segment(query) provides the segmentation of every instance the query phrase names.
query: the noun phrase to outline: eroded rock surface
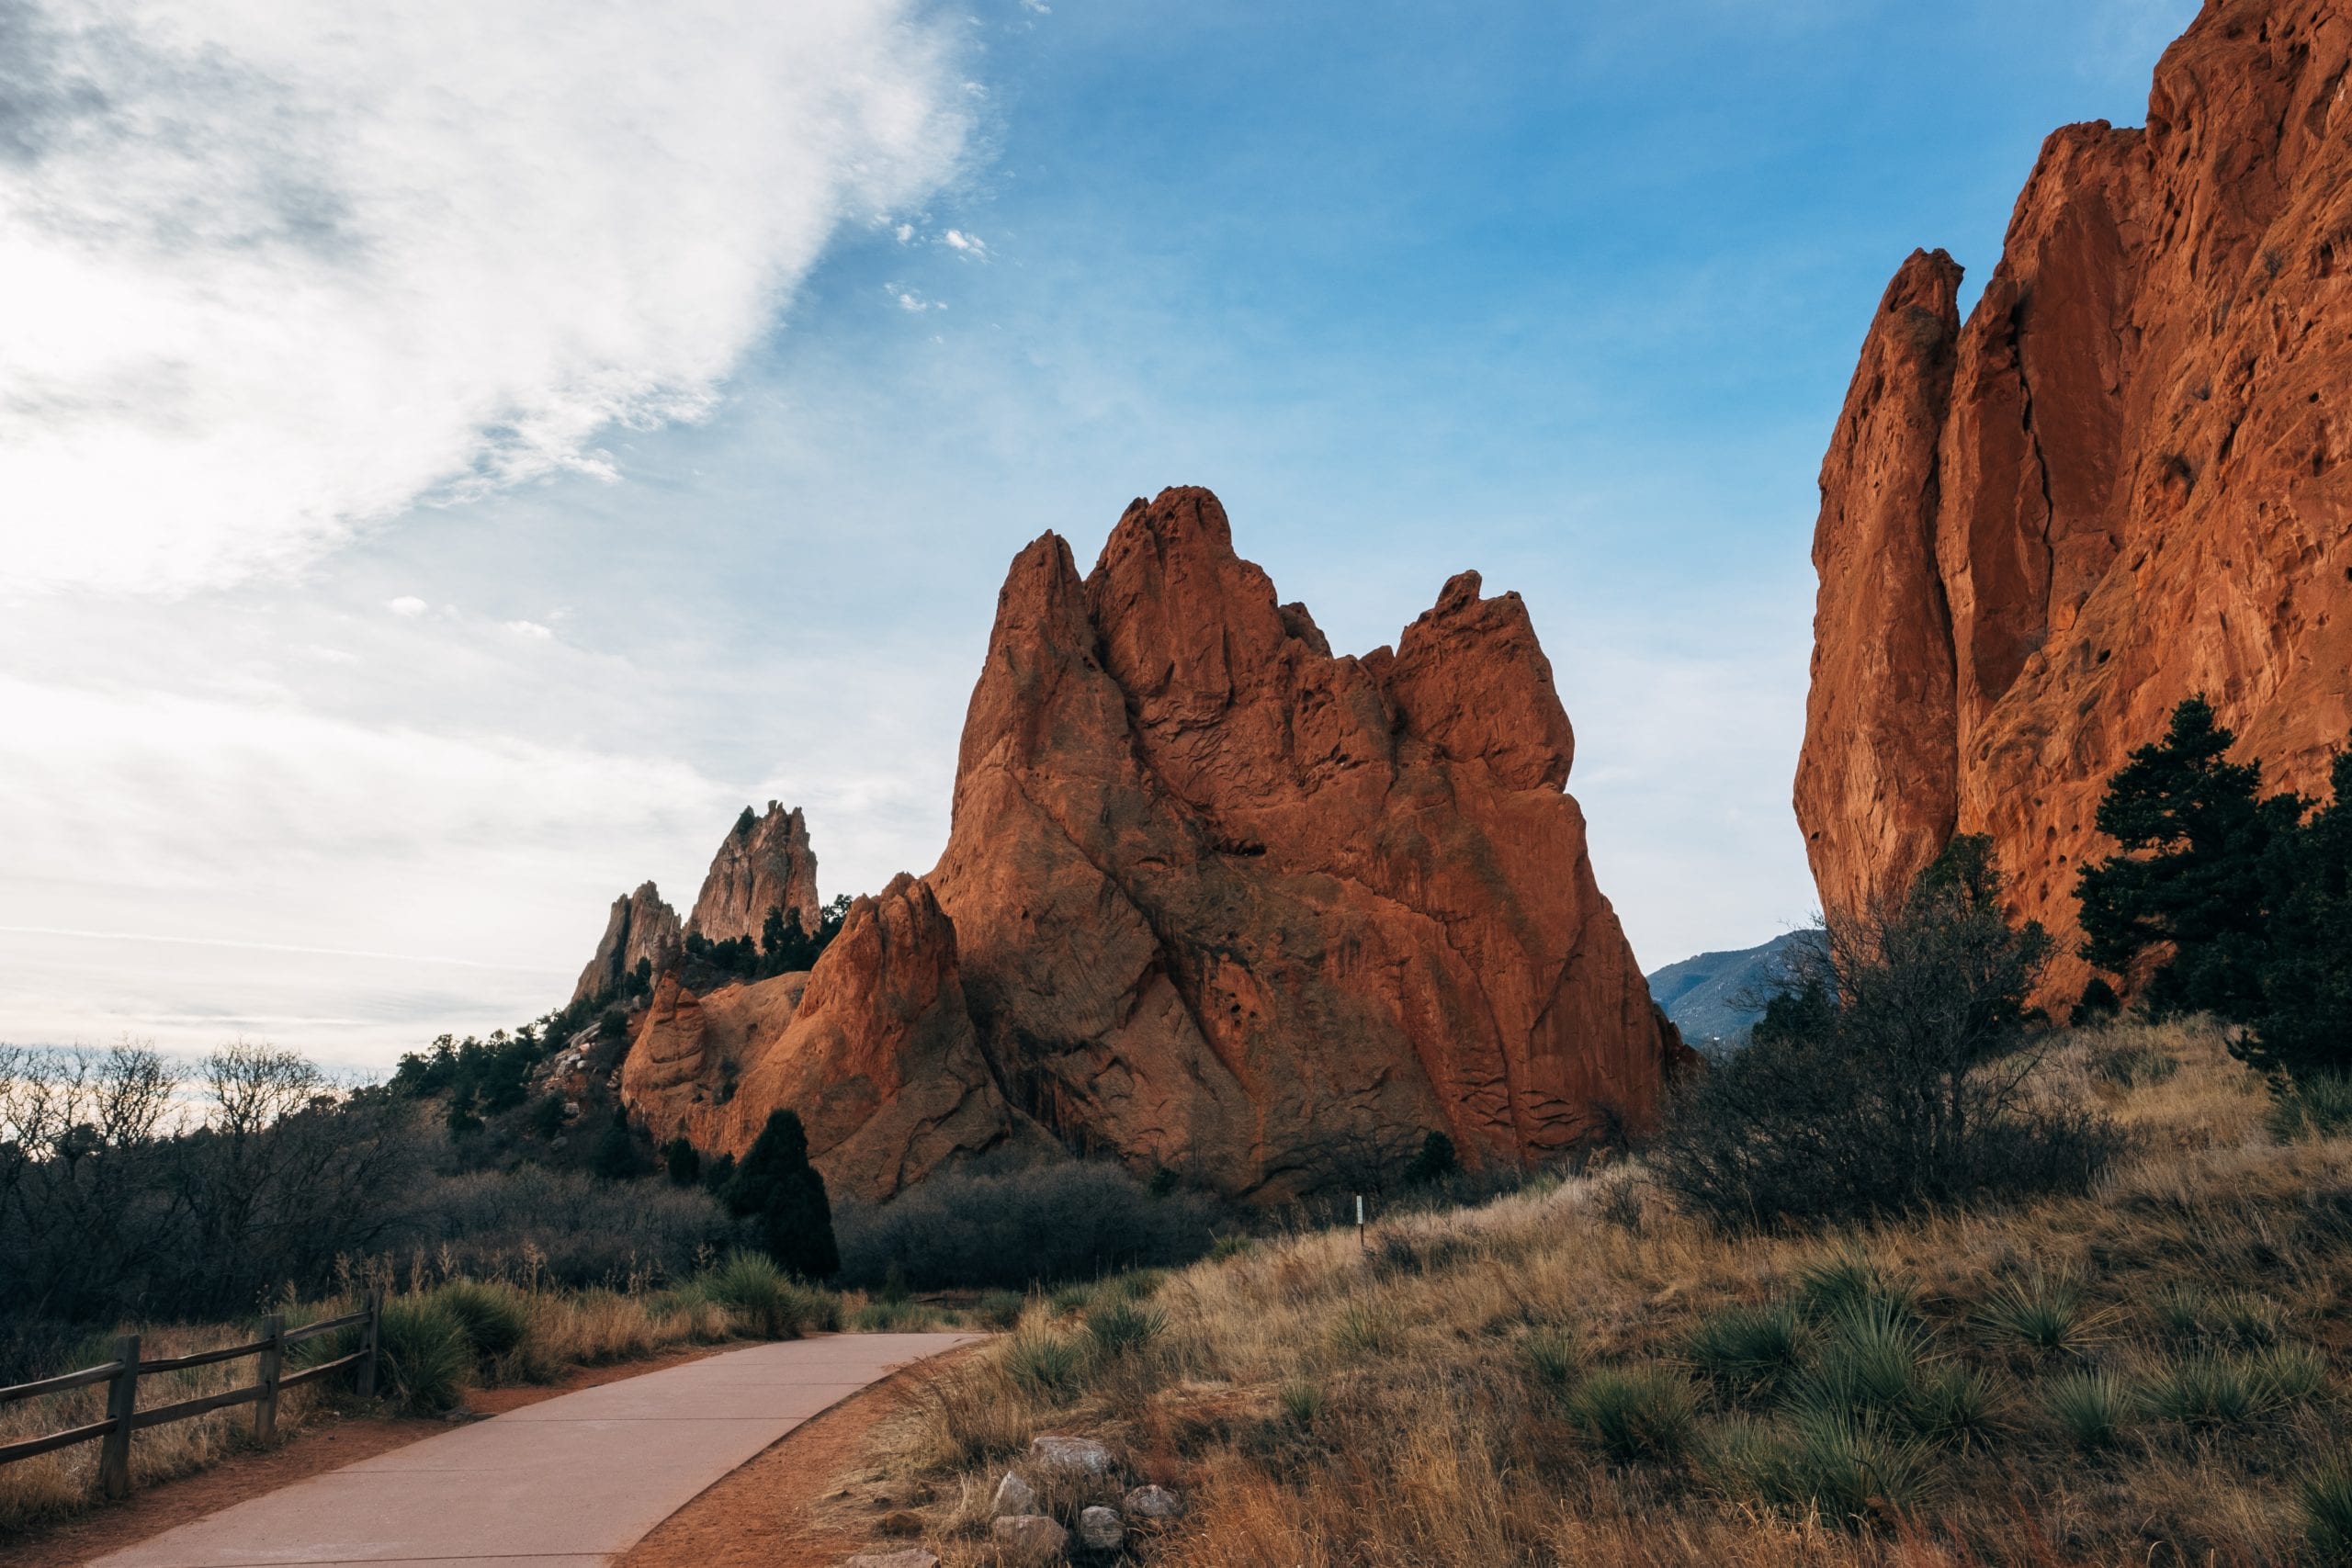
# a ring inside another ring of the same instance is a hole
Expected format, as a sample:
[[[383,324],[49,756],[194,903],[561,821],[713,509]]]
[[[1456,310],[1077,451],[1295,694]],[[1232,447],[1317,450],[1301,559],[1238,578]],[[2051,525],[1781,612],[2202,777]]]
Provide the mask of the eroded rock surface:
[[[653,882],[643,883],[634,893],[616,897],[594,954],[578,980],[571,998],[575,1000],[608,994],[618,987],[624,976],[635,970],[641,960],[649,962],[656,972],[669,967],[679,951],[684,934],[676,912],[661,897]]]
[[[811,849],[803,811],[771,801],[765,815],[729,832],[712,863],[684,930],[716,942],[746,937],[758,943],[770,911],[779,909],[797,916],[803,932],[815,933],[820,915],[816,858]]]
[[[1813,686],[1794,800],[1825,904],[1840,908],[1903,887],[1953,831],[1990,833],[2010,879],[2016,913],[2041,919],[2060,939],[2052,998],[2071,998],[2083,982],[2071,890],[2079,866],[2109,852],[2093,819],[2107,778],[2186,695],[2206,694],[2274,784],[2315,792],[2352,719],[2352,535],[2345,460],[2352,445],[2352,107],[2343,90],[2352,55],[2352,15],[2316,0],[2225,0],[2210,6],[2158,64],[2144,130],[2072,126],[2051,137],[2016,209],[1998,268],[1963,327],[1953,306],[1961,271],[1939,252],[1906,261],[1881,304],[1823,470]]]
[[[1472,1163],[1520,1162],[1652,1122],[1668,1076],[1691,1058],[1657,1009],[1588,861],[1582,813],[1565,791],[1574,740],[1523,605],[1514,593],[1484,598],[1476,573],[1458,575],[1391,649],[1336,658],[1303,605],[1281,604],[1264,572],[1235,554],[1224,510],[1206,491],[1174,490],[1128,509],[1084,579],[1061,538],[1046,534],[1013,561],[962,739],[950,841],[936,869],[859,902],[811,974],[691,994],[665,980],[637,1032],[623,1091],[657,1135],[741,1153],[775,1108],[797,1109],[834,1190],[882,1197],[944,1163],[1008,1144],[1108,1154],[1238,1196],[1273,1196],[1392,1169],[1431,1131],[1444,1131]]]

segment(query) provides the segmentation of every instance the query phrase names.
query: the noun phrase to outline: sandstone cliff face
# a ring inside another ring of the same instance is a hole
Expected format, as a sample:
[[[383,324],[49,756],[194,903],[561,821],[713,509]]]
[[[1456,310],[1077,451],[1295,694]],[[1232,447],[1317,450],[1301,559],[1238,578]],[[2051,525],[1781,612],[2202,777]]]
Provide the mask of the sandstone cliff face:
[[[747,936],[756,944],[771,909],[797,912],[804,933],[817,931],[820,911],[816,863],[802,810],[786,810],[771,800],[766,813],[745,829],[731,830],[716,855],[684,929],[716,942]]]
[[[1335,658],[1303,605],[1281,605],[1264,573],[1235,554],[1224,511],[1207,491],[1180,489],[1130,507],[1084,580],[1061,538],[1046,534],[1014,560],[964,728],[950,843],[933,873],[859,902],[812,973],[694,995],[665,980],[639,1027],[624,1070],[623,1095],[656,1133],[740,1153],[776,1107],[800,1111],[819,1165],[836,1190],[880,1198],[946,1162],[1006,1145],[1108,1153],[1240,1196],[1273,1196],[1358,1174],[1366,1156],[1402,1157],[1430,1130],[1446,1130],[1471,1161],[1518,1161],[1653,1120],[1667,1077],[1692,1058],[1656,1008],[1587,860],[1582,814],[1565,792],[1574,741],[1522,604],[1460,575],[1391,650]]]
[[[1954,830],[1993,835],[2019,914],[2040,919],[2061,938],[2052,997],[2080,989],[2072,888],[2079,865],[2110,852],[2092,822],[2106,779],[2184,696],[2204,692],[2275,784],[2314,791],[2352,722],[2352,492],[2344,461],[2352,434],[2352,104],[2343,91],[2352,56],[2352,16],[2322,0],[2216,0],[2158,64],[2145,130],[2077,125],[2051,137],[2019,201],[1998,267],[1963,328],[1953,307],[1960,270],[1939,253],[1906,261],[1881,305],[1823,470],[1813,685],[1795,803],[1824,903],[1835,908],[1901,888]]]
[[[572,995],[573,1001],[607,993],[617,987],[623,977],[645,959],[658,971],[667,969],[682,945],[683,934],[677,914],[660,897],[654,884],[649,881],[631,894],[616,898],[594,957],[584,968]]]

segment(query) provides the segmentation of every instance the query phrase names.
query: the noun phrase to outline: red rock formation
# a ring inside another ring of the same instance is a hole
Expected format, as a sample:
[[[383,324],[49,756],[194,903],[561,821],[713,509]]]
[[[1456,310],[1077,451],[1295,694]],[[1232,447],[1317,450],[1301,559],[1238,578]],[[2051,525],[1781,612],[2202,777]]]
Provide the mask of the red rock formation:
[[[766,815],[752,821],[748,809],[716,854],[684,930],[716,942],[746,937],[757,943],[770,910],[780,909],[797,913],[803,932],[816,932],[820,913],[816,859],[810,847],[804,815],[770,801]]]
[[[1234,553],[1224,511],[1206,491],[1175,490],[1131,507],[1082,581],[1062,540],[1047,534],[1014,560],[963,738],[950,845],[930,878],[957,932],[966,991],[1013,1103],[1074,1145],[1109,1148],[1237,1194],[1277,1193],[1332,1175],[1370,1143],[1396,1145],[1442,1128],[1472,1160],[1519,1160],[1655,1115],[1663,1077],[1685,1053],[1653,1005],[1609,905],[1593,885],[1577,805],[1562,792],[1573,743],[1542,652],[1516,594],[1482,600],[1475,573],[1457,577],[1392,652],[1334,658],[1302,606],[1282,606],[1263,572]]]
[[[698,998],[672,976],[662,981],[622,1066],[623,1101],[662,1138],[684,1134],[701,1149],[742,1155],[774,1110],[789,1107],[802,1115],[814,1157],[834,1194],[878,1200],[945,1163],[1011,1143],[1044,1147],[1045,1135],[1007,1106],[980,1052],[957,975],[956,933],[924,882],[901,874],[878,897],[857,899],[815,972],[726,986]]]
[[[2073,126],[2051,137],[2018,205],[1999,265],[1964,328],[1955,328],[1958,269],[1939,254],[1905,262],[1874,321],[1823,473],[1814,678],[1795,804],[1825,903],[1836,907],[1902,887],[1953,830],[1993,835],[2019,914],[2040,919],[2061,938],[2052,997],[2079,990],[2072,886],[2080,864],[2112,850],[2092,825],[2104,781],[2185,695],[2204,692],[2275,784],[2313,792],[2352,722],[2352,551],[2344,405],[2352,399],[2352,106],[2343,89],[2352,60],[2352,17],[2324,0],[2217,0],[2158,63],[2145,130]]]
[[[677,915],[660,897],[654,884],[649,880],[631,894],[617,897],[611,908],[605,931],[574,988],[573,1001],[606,994],[617,988],[624,976],[636,968],[640,961],[649,961],[656,971],[666,969],[681,947],[682,932]]]
[[[1666,1076],[1690,1057],[1656,1007],[1586,857],[1583,817],[1564,789],[1574,745],[1548,667],[1517,595],[1481,598],[1476,574],[1459,575],[1392,650],[1336,659],[1302,605],[1280,605],[1266,575],[1234,553],[1224,511],[1207,491],[1181,489],[1131,507],[1082,581],[1062,540],[1046,534],[1014,560],[964,731],[950,843],[933,874],[860,902],[812,974],[692,995],[665,980],[624,1066],[623,1094],[657,1134],[740,1152],[775,1107],[800,1111],[819,1165],[837,1190],[880,1197],[950,1159],[1010,1142],[1106,1152],[1242,1196],[1273,1196],[1355,1176],[1368,1153],[1396,1159],[1440,1129],[1474,1162],[1521,1161],[1654,1119]]]

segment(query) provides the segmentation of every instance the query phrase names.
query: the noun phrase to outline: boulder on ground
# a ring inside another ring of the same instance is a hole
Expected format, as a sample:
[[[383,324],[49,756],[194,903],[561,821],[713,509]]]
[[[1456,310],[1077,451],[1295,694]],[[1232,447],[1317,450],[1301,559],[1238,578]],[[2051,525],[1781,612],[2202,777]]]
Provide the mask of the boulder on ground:
[[[995,1492],[992,1506],[992,1515],[999,1517],[1028,1515],[1036,1512],[1038,1498],[1036,1490],[1016,1473],[1008,1471],[1001,1479]]]
[[[1092,1506],[1082,1510],[1078,1520],[1077,1532],[1080,1541],[1087,1548],[1102,1551],[1116,1551],[1125,1544],[1125,1529],[1120,1515],[1116,1510],[1102,1506]]]
[[[1113,1460],[1110,1450],[1102,1442],[1089,1438],[1049,1435],[1034,1438],[1029,1454],[1032,1464],[1047,1473],[1104,1475],[1112,1469]]]
[[[1129,1490],[1124,1501],[1126,1514],[1135,1518],[1157,1522],[1170,1520],[1181,1516],[1185,1508],[1182,1499],[1173,1492],[1156,1484],[1147,1484]]]
[[[995,1518],[991,1527],[991,1538],[1005,1562],[1022,1564],[1038,1564],[1049,1562],[1066,1552],[1069,1533],[1052,1517],[1033,1514]]]

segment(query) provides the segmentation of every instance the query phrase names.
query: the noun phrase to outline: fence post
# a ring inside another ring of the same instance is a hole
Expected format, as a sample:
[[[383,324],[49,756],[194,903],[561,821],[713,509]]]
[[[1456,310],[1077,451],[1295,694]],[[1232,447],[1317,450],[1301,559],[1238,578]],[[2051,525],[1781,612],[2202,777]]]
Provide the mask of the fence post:
[[[130,1447],[135,1413],[141,1337],[134,1334],[119,1337],[115,1353],[120,1368],[109,1382],[107,1416],[113,1424],[102,1439],[99,1471],[103,1495],[111,1501],[126,1497],[130,1490]]]
[[[259,1385],[262,1393],[256,1404],[254,1432],[257,1441],[266,1444],[275,1440],[278,1396],[284,1353],[284,1320],[282,1314],[273,1314],[266,1318],[263,1327],[263,1346],[259,1353]]]
[[[357,1365],[357,1382],[359,1397],[373,1398],[377,1390],[380,1340],[379,1330],[382,1299],[381,1288],[371,1287],[367,1293],[366,1302],[367,1317],[362,1326],[362,1357]]]

